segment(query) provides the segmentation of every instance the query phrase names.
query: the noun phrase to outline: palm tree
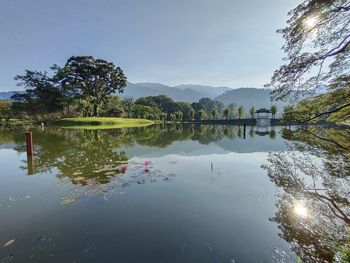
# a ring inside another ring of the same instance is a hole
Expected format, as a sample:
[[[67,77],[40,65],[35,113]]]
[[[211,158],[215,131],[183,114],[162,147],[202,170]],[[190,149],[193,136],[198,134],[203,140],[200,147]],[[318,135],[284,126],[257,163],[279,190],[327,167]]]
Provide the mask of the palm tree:
[[[238,115],[239,119],[241,119],[244,113],[244,109],[243,106],[239,106],[238,111]]]
[[[275,116],[277,112],[277,106],[276,105],[272,105],[270,110],[271,110],[273,120],[274,118],[275,120]]]
[[[249,111],[252,119],[254,119],[254,116],[255,110],[254,106],[252,106]]]

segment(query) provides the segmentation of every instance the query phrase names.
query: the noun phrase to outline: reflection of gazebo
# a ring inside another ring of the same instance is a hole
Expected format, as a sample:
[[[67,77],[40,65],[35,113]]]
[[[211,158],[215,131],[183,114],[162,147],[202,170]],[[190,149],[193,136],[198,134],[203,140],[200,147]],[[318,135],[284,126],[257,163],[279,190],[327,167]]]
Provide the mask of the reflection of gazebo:
[[[255,112],[257,115],[257,125],[260,126],[270,126],[271,124],[271,119],[270,114],[272,114],[271,110],[265,109],[266,108],[262,108],[255,111]]]

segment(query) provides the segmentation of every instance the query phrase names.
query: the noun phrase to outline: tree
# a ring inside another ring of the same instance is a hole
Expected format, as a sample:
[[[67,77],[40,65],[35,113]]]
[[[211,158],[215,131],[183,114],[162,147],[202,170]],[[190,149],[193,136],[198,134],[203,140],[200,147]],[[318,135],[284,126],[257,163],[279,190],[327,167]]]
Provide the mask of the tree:
[[[207,115],[204,109],[200,109],[198,112],[198,114],[199,120],[203,120],[207,118]]]
[[[293,93],[293,89],[298,88],[298,92],[307,91],[311,89],[319,88],[323,85],[327,85],[329,79],[334,79],[340,76],[349,74],[350,35],[349,20],[350,5],[348,1],[340,0],[333,0],[329,1],[319,0],[306,0],[289,12],[290,19],[287,21],[288,26],[277,31],[283,35],[285,43],[282,49],[287,53],[286,64],[280,67],[274,74],[272,78],[271,84],[275,89],[274,95],[278,98],[282,98]],[[316,75],[311,73],[316,71]]]
[[[7,100],[0,100],[0,120],[2,119],[9,120],[13,115],[12,106],[12,102]]]
[[[181,111],[183,115],[183,119],[187,121],[192,120],[193,117],[191,116],[191,112],[193,109],[191,105],[192,104],[190,104],[186,102],[176,102],[177,107],[178,111]]]
[[[224,110],[224,112],[223,112],[226,119],[227,120],[228,120],[230,112],[229,108],[227,106]]]
[[[239,106],[238,111],[238,118],[241,119],[242,118],[244,114],[244,110],[243,106]]]
[[[254,119],[255,110],[254,106],[252,106],[249,111],[250,114],[252,119]]]
[[[136,104],[135,104],[132,111],[135,118],[153,119],[155,119],[155,118],[159,113],[157,108],[153,108],[153,107]]]
[[[314,98],[302,100],[297,103],[295,107],[291,107],[285,108],[283,116],[283,120],[302,122],[300,123],[311,122],[316,122],[321,120],[330,122],[339,123],[344,123],[348,121],[350,117],[350,77],[343,77],[345,78],[340,78],[330,85],[329,92],[314,97]]]
[[[215,111],[216,109],[217,113],[221,113],[224,107],[224,104],[220,101],[213,100],[209,98],[204,98],[200,99],[198,103],[199,103],[200,107],[204,109],[208,114],[211,114],[214,109]]]
[[[276,105],[272,105],[270,110],[271,110],[273,120],[274,119],[275,119],[277,111],[277,106]]]
[[[121,116],[124,112],[123,106],[122,102],[118,96],[112,96],[108,98],[101,104],[101,105],[99,113],[101,116],[114,117],[121,117]]]
[[[124,111],[127,115],[127,117],[130,117],[133,110],[135,104],[134,103],[134,99],[131,97],[127,97],[123,98],[122,102],[122,106],[124,110]]]
[[[212,117],[213,121],[216,117],[217,115],[217,110],[215,109],[214,108],[211,112]]]
[[[27,90],[23,93],[15,93],[10,99],[14,100],[13,106],[14,110],[19,112],[23,111],[32,116],[39,118],[39,115],[58,112],[58,111],[62,111],[66,100],[65,95],[62,89],[53,77],[48,76],[48,72],[42,72],[26,70],[25,75],[16,75],[15,80],[19,81],[18,86],[24,86]],[[54,75],[56,72],[54,69]]]
[[[192,121],[194,118],[195,114],[195,110],[192,108],[191,108],[189,113],[190,115],[190,120]]]
[[[183,117],[183,112],[179,111],[177,111],[173,113],[175,117],[176,120],[178,121],[182,121]]]
[[[233,119],[237,118],[237,105],[235,103],[231,103],[226,107],[229,109],[230,115],[229,113],[229,118]]]
[[[340,79],[347,78],[350,74],[350,31],[349,22],[350,6],[349,1],[341,0],[306,0],[289,12],[288,26],[277,31],[283,35],[285,43],[282,49],[287,55],[285,59],[286,63],[274,72],[269,86],[273,87],[273,97],[276,99],[286,99],[290,98],[310,95],[314,95],[317,91],[335,83]],[[336,105],[328,104],[324,112],[330,112],[328,115],[350,107],[347,103],[341,104],[342,101],[336,101]],[[346,89],[350,86],[348,81]]]
[[[58,69],[56,77],[57,81],[61,84],[63,89],[68,91],[76,96],[84,99],[92,105],[93,112],[92,113],[93,116],[98,116],[98,111],[101,104],[109,97],[117,92],[122,93],[126,84],[126,77],[120,67],[116,67],[113,63],[100,59],[95,59],[90,56],[73,56],[68,59],[64,67],[60,68],[57,66],[53,66]]]

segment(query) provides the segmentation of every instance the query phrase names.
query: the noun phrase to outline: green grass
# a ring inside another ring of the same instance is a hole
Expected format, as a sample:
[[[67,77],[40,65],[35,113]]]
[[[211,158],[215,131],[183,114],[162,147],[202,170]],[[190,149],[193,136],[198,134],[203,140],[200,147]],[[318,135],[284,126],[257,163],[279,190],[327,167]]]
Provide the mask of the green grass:
[[[121,128],[136,127],[147,126],[153,124],[153,122],[149,120],[143,119],[120,118],[106,117],[80,117],[78,118],[66,118],[56,121],[55,124],[59,126],[67,128],[82,129],[104,129]]]
[[[15,125],[31,124],[33,123],[32,121],[28,120],[26,120],[12,119],[8,120],[0,119],[0,124]]]

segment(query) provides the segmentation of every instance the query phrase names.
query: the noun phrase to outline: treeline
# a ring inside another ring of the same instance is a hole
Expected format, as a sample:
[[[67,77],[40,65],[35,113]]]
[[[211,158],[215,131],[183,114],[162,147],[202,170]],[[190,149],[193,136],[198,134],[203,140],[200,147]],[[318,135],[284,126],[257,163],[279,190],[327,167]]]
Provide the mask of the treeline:
[[[98,116],[105,117],[144,118],[143,119],[170,121],[174,122],[181,121],[195,121],[208,120],[231,119],[251,118],[255,118],[255,108],[251,107],[248,111],[234,103],[225,106],[222,102],[207,98],[203,98],[196,102],[191,103],[185,102],[175,102],[170,97],[163,95],[142,97],[136,100],[130,97],[124,98],[112,95],[105,99],[99,107]],[[11,119],[51,120],[58,119],[64,117],[86,117],[93,116],[91,106],[85,100],[77,99],[72,101],[70,105],[63,107],[59,110],[49,112],[43,108],[46,103],[42,104],[39,111],[36,104],[13,101],[0,101],[0,119],[10,120]],[[276,106],[272,106],[271,109],[275,115],[277,110]]]

